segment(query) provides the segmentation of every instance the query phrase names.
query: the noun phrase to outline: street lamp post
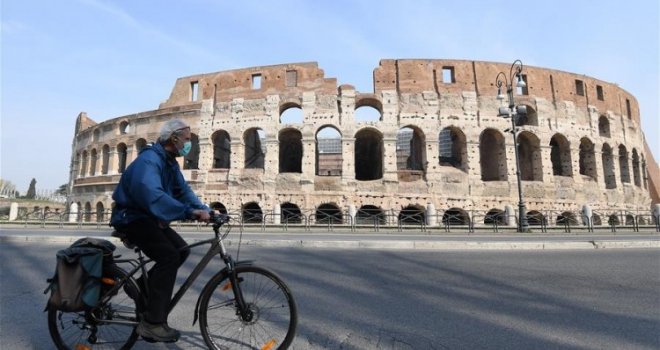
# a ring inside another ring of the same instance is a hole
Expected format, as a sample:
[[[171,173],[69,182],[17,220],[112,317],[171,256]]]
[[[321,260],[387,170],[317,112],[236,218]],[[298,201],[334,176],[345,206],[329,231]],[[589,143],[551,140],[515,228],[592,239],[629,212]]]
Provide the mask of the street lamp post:
[[[498,116],[511,119],[511,129],[507,129],[513,136],[516,165],[516,176],[517,180],[519,203],[518,201],[519,215],[518,226],[517,228],[518,232],[528,232],[529,228],[526,213],[525,204],[523,200],[523,196],[517,135],[518,129],[516,126],[516,121],[527,113],[525,105],[516,106],[514,101],[513,92],[513,87],[514,77],[516,80],[516,87],[523,88],[527,86],[522,77],[523,63],[519,60],[515,60],[512,65],[508,76],[503,72],[499,72],[496,77],[496,83],[498,90],[497,100],[504,100],[504,96],[502,93],[502,86],[506,88],[509,103],[508,107],[500,107]]]

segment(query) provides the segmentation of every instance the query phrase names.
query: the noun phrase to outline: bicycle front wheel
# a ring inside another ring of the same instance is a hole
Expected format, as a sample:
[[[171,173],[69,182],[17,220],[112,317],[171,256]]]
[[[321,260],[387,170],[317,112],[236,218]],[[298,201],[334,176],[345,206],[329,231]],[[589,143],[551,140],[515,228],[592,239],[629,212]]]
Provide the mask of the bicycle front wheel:
[[[109,301],[89,311],[73,312],[64,312],[52,309],[48,311],[48,324],[50,335],[58,350],[103,349],[130,349],[136,341],[138,336],[135,330],[138,320],[138,316],[142,309],[142,304],[137,286],[131,277],[119,290],[115,292]],[[113,266],[104,272],[104,277],[118,282],[126,276],[126,272],[117,266]],[[103,287],[109,291],[110,287]]]
[[[257,349],[262,350],[287,349],[293,340],[297,323],[297,309],[291,292],[278,276],[268,270],[254,266],[237,266],[236,270],[237,278],[242,296],[249,310],[249,317],[241,316],[230,280],[228,275],[221,275],[210,281],[202,294],[199,313],[201,332],[207,345],[211,349]]]

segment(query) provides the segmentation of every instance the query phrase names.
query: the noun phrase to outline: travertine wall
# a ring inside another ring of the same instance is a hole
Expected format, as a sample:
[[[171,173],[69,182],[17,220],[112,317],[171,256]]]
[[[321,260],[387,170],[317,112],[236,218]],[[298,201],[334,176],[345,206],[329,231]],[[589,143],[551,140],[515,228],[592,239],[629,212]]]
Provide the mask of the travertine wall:
[[[335,78],[326,78],[316,63],[300,63],[250,68],[184,77],[177,80],[169,98],[155,110],[119,117],[97,124],[82,113],[78,117],[72,151],[70,201],[92,210],[109,208],[112,204],[111,193],[120,177],[121,163],[130,164],[142,143],[155,141],[162,122],[172,118],[181,118],[189,123],[197,137],[199,154],[193,161],[197,169],[186,169],[183,174],[206,203],[222,203],[230,212],[238,212],[248,203],[256,204],[266,213],[278,210],[285,203],[293,204],[307,214],[324,204],[331,204],[346,212],[368,205],[396,214],[404,207],[427,208],[430,204],[440,212],[450,208],[482,213],[518,203],[512,136],[503,131],[511,126],[510,121],[496,115],[503,102],[496,98],[495,77],[499,71],[509,72],[510,64],[456,60],[382,60],[374,72],[374,93],[360,93],[349,85],[338,86]],[[521,164],[531,181],[523,181],[523,190],[529,211],[576,211],[586,204],[597,210],[623,209],[648,211],[651,201],[644,167],[647,159],[636,98],[618,86],[586,76],[537,67],[523,67],[528,88],[526,94],[515,96],[516,103],[527,105],[530,110],[530,123],[520,126],[520,138],[526,143],[522,150],[531,164]],[[328,125],[340,132],[342,148],[341,176],[317,176],[316,132]],[[397,169],[397,132],[403,127],[413,129],[418,145],[418,168]],[[280,173],[280,145],[294,134],[289,130],[299,131],[302,148],[301,171]],[[230,165],[228,169],[213,169],[214,159],[220,157],[214,147],[214,134],[223,130],[229,135]],[[452,129],[459,164],[450,165],[440,159],[440,132],[446,128]],[[263,130],[263,168],[246,168],[246,153],[251,158],[254,145],[250,144],[254,127]],[[356,180],[356,170],[362,172],[367,159],[382,168],[372,174],[383,174],[372,180]],[[356,121],[355,109],[366,106],[379,111],[380,121]],[[301,108],[302,123],[281,124],[280,115],[290,108]],[[593,152],[581,153],[580,144],[593,144]],[[608,146],[613,150],[612,159],[602,157],[602,150]],[[581,81],[583,96],[577,93],[576,80]],[[614,175],[605,179],[604,163]],[[609,134],[603,131],[602,122],[608,125]],[[488,165],[491,157],[497,158],[494,166]],[[552,150],[558,140],[562,147]],[[485,139],[500,140],[489,144]]]

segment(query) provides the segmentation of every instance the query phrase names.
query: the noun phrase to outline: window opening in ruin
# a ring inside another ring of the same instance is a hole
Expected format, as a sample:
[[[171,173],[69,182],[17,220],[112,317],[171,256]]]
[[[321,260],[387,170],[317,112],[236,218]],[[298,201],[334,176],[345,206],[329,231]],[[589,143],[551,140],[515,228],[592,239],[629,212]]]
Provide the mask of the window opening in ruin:
[[[641,186],[640,167],[640,163],[638,154],[636,149],[634,148],[633,147],[632,156],[632,160],[633,174],[634,184],[639,187]]]
[[[109,171],[110,152],[110,148],[107,144],[103,146],[102,153],[102,167],[101,172],[103,175],[107,175]]]
[[[286,82],[285,83],[287,87],[296,87],[297,85],[297,71],[295,70],[288,70],[287,69],[285,78]]]
[[[527,125],[534,126],[538,126],[538,116],[536,111],[533,107],[528,105],[523,105],[527,108],[525,109],[526,113],[519,113],[514,116],[516,126],[522,126]]]
[[[505,141],[503,136],[500,132],[493,129],[487,129],[481,133],[479,148],[480,148],[481,181],[507,181],[508,174],[506,156]]]
[[[93,136],[93,142],[98,142],[100,138],[100,129],[96,129],[95,131],[94,129]]]
[[[596,86],[597,95],[597,99],[601,101],[604,101],[604,98],[603,87],[599,85]]]
[[[628,99],[626,99],[626,108],[628,120],[632,118],[631,107],[630,100]]]
[[[210,204],[210,208],[213,210],[217,211],[222,214],[227,214],[227,210],[224,204],[220,202],[213,202]]]
[[[199,153],[200,155],[199,139],[196,134],[192,133],[191,138],[192,147],[190,151],[184,158],[184,163],[183,168],[184,170],[193,169],[199,169]]]
[[[572,166],[570,145],[566,137],[560,134],[555,134],[550,141],[551,153],[551,159],[553,171],[553,175],[558,176],[572,176]]]
[[[442,69],[442,75],[443,83],[447,84],[454,83],[455,83],[454,67],[452,66],[444,66]]]
[[[338,130],[330,126],[320,128],[316,135],[316,175],[323,176],[340,176],[342,173],[343,160],[341,135]]]
[[[303,154],[302,135],[300,131],[295,129],[285,129],[279,133],[279,173],[302,173],[302,160]]]
[[[620,221],[618,216],[615,214],[610,214],[608,218],[608,225],[616,225],[616,226],[620,225]]]
[[[606,189],[613,189],[617,187],[616,182],[616,177],[614,171],[614,164],[613,153],[611,147],[607,143],[603,144],[601,154],[604,178],[605,179]]]
[[[603,225],[602,224],[602,221],[600,215],[594,213],[593,215],[592,213],[591,221],[592,225],[599,226]]]
[[[241,210],[242,216],[242,223],[261,223],[263,220],[263,214],[261,209],[259,205],[254,202],[249,202],[251,203],[244,204]]]
[[[518,135],[520,167],[521,177],[523,181],[543,181],[542,162],[541,157],[540,140],[533,134],[529,132],[522,132]]]
[[[386,224],[386,217],[381,208],[373,205],[363,205],[357,210],[355,218],[356,224],[363,225],[376,225],[374,224],[382,225]]]
[[[556,224],[559,225],[566,225],[575,226],[580,224],[576,217],[574,213],[567,211],[565,211],[558,215],[556,219]]]
[[[262,82],[262,78],[261,74],[253,74],[252,77],[252,89],[261,89]]]
[[[301,212],[297,205],[289,202],[281,204],[281,215],[280,219],[282,224],[300,224],[303,220]]]
[[[525,86],[524,87],[516,86],[516,94],[519,95],[528,95],[528,88],[527,75],[525,74],[520,74],[521,79],[522,79],[525,84]]]
[[[546,218],[543,214],[538,211],[534,210],[527,212],[526,217],[529,225],[532,226],[538,226],[543,224],[547,224],[547,222]]]
[[[324,203],[319,206],[316,210],[315,216],[315,220],[316,224],[343,224],[343,219],[341,210],[334,204],[330,203]]]
[[[79,153],[76,154],[75,164],[74,173],[77,178],[81,176],[81,175],[82,155]]]
[[[244,133],[245,155],[245,159],[244,168],[257,168],[264,169],[265,153],[265,134],[263,130],[258,128],[251,128]]]
[[[442,219],[442,223],[446,225],[452,226],[457,225],[469,225],[469,216],[466,211],[460,208],[450,208],[444,212]]]
[[[575,84],[576,94],[580,96],[584,96],[584,84],[582,80],[575,80]]]
[[[147,146],[147,143],[145,139],[141,138],[137,140],[136,139],[136,144],[135,144],[138,154]]]
[[[280,115],[280,124],[303,124],[303,111],[298,105],[293,105],[284,109],[283,109]]]
[[[399,180],[404,181],[413,181],[422,178],[424,174],[426,166],[425,139],[423,132],[419,128],[403,127],[397,133],[396,149],[397,163],[397,169],[399,172]]]
[[[213,169],[229,169],[231,166],[231,140],[229,134],[224,130],[218,130],[212,135],[213,149]]]
[[[198,100],[199,86],[198,81],[194,81],[190,83],[191,91],[191,101],[196,101]]]
[[[503,210],[497,209],[490,209],[487,213],[484,218],[484,224],[491,225],[495,224],[500,225],[504,225],[506,222],[505,218],[506,214]]]
[[[119,126],[120,134],[126,134],[130,132],[130,124],[126,121],[122,121]]]
[[[594,144],[587,138],[582,138],[580,143],[579,150],[579,174],[587,176],[596,181],[597,176],[595,152]]]
[[[92,212],[92,207],[90,202],[86,202],[84,208],[85,208],[84,213],[84,221],[87,222],[91,222],[93,213]]]
[[[426,223],[425,214],[425,209],[422,207],[413,205],[409,205],[401,210],[398,216],[398,219],[401,224],[408,225],[423,225]]]
[[[355,121],[360,122],[376,122],[381,120],[382,116],[381,112],[377,109],[373,107],[369,106],[362,106],[355,109],[354,116]]]
[[[383,160],[384,152],[382,135],[377,131],[373,129],[362,129],[356,133],[355,138],[354,162],[355,166],[355,174],[356,180],[361,180],[365,181],[381,179],[383,175]]]
[[[647,167],[646,162],[643,156],[642,157],[642,161],[641,165],[642,169],[641,168],[643,179],[642,177],[642,182],[644,189],[648,189],[648,171]]]
[[[92,149],[90,158],[91,158],[89,173],[91,177],[96,175],[97,159],[97,153],[96,149]]]
[[[106,221],[105,216],[104,206],[102,202],[97,202],[96,207],[96,222],[98,222],[98,223]]]
[[[447,127],[440,132],[439,137],[439,164],[442,166],[450,166],[461,170],[467,172],[467,167],[464,161],[467,159],[467,145],[466,138],[462,131],[455,127]]]
[[[618,149],[619,155],[619,165],[621,176],[621,181],[624,183],[630,183],[630,175],[629,168],[628,153],[626,148],[624,145],[620,145]]]
[[[82,157],[82,161],[80,169],[80,177],[85,177],[87,173],[88,165],[88,153],[87,151],[83,151]]]
[[[599,135],[602,137],[610,137],[610,125],[609,120],[606,115],[601,115],[599,118],[598,127],[599,131]]]
[[[124,172],[126,168],[127,156],[127,148],[126,144],[122,143],[121,143],[117,145],[118,161],[118,173],[120,174]]]

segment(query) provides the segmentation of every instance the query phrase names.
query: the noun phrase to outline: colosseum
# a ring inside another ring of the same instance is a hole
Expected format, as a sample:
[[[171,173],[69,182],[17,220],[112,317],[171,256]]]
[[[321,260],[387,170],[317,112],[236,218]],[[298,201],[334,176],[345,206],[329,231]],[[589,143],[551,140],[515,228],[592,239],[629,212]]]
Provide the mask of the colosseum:
[[[124,170],[145,146],[156,141],[162,123],[178,117],[192,126],[193,148],[188,156],[178,159],[186,180],[205,203],[239,217],[242,222],[317,224],[377,223],[390,225],[401,223],[511,224],[508,218],[517,216],[518,196],[517,170],[511,120],[499,115],[498,108],[509,105],[499,97],[495,79],[499,72],[510,72],[510,64],[477,61],[433,59],[383,59],[373,73],[373,92],[364,93],[347,84],[338,86],[337,78],[327,78],[316,63],[294,63],[217,72],[178,78],[169,97],[157,109],[118,117],[97,124],[83,112],[77,117],[70,169],[69,204],[102,221],[113,204],[111,195]],[[583,75],[525,65],[520,77],[527,85],[513,90],[516,105],[525,105],[528,112],[515,118],[519,150],[521,186],[530,225],[542,220],[552,224],[565,219],[578,220],[585,207],[593,213],[593,223],[606,225],[605,218],[621,213],[649,215],[652,202],[657,202],[657,166],[645,143],[641,128],[639,107],[635,97],[617,85]]]

